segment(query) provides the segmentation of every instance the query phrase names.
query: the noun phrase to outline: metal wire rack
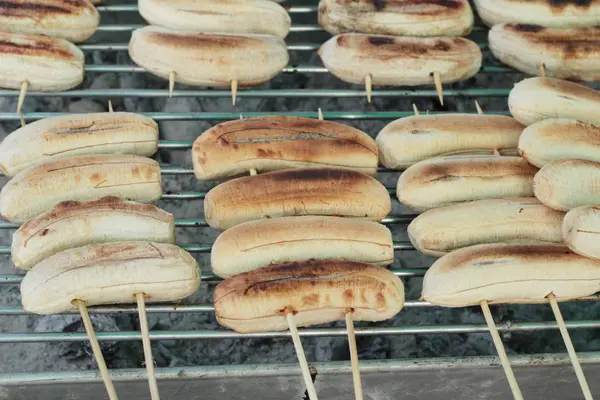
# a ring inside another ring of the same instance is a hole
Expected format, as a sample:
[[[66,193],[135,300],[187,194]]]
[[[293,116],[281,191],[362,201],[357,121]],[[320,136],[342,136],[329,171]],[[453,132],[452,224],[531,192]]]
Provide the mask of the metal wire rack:
[[[469,387],[479,393],[483,391],[479,384],[469,381],[467,374],[496,382],[487,386],[491,398],[508,398],[508,388],[498,367],[495,357],[473,357],[469,358],[367,361],[362,364],[365,391],[381,389],[379,393],[398,394],[398,387],[390,386],[392,380],[427,369],[431,379],[418,375],[411,375],[412,382],[401,387],[404,395],[424,393],[424,398],[467,398]],[[260,366],[228,366],[159,368],[157,372],[164,398],[206,398],[207,393],[215,394],[214,381],[225,380],[233,389],[243,391],[244,395],[223,398],[248,398],[257,393],[263,398],[299,398],[304,390],[297,365],[268,364]],[[0,399],[63,398],[66,389],[75,398],[104,398],[100,376],[94,371],[54,371],[41,373],[0,373]],[[293,74],[327,76],[327,71],[316,59],[305,56],[315,51],[328,36],[316,23],[316,4],[294,4],[287,9],[294,20],[290,35],[286,40],[291,55],[300,54],[299,58],[313,63],[294,64],[285,68],[282,75]],[[103,22],[93,39],[79,47],[86,53],[126,52],[128,35],[142,23],[135,4],[112,4],[98,6],[103,19],[116,22]],[[243,103],[245,98],[309,98],[324,99],[365,98],[365,89],[337,83],[320,88],[252,88],[239,90],[237,103]],[[486,333],[488,329],[483,322],[451,325],[444,324],[360,327],[356,329],[356,336],[372,336]],[[155,99],[168,97],[166,80],[162,88],[126,88],[80,89],[56,93],[29,92],[28,97],[39,97],[112,99],[122,97]],[[288,331],[241,335],[230,330],[153,330],[150,335],[152,340],[195,340],[249,338],[269,339],[289,336]],[[560,354],[546,354],[537,356],[523,355],[512,358],[515,365],[526,367],[537,365],[536,373],[524,372],[521,377],[524,390],[537,387],[535,381],[544,375],[550,376],[553,367],[568,370],[568,358]],[[351,398],[351,387],[348,376],[341,384],[339,375],[350,375],[349,362],[342,363],[313,364],[313,368],[325,377],[319,389],[323,398]],[[6,333],[0,329],[0,344],[87,341],[85,333],[69,332],[36,332]],[[491,98],[506,98],[513,84],[498,88],[472,88],[459,83],[445,88],[446,99],[460,101]],[[158,121],[221,121],[239,118],[240,113],[233,107],[231,111],[178,113],[156,112],[142,112]],[[407,110],[382,111],[372,110],[324,111],[324,118],[338,120],[391,120],[413,114]],[[419,88],[375,88],[373,98],[434,100],[438,95],[432,86]],[[128,388],[117,386],[118,390],[129,393],[129,398],[147,397],[145,384],[135,386],[145,379],[144,369],[111,371],[116,382],[130,382]],[[555,330],[557,326],[553,320],[499,323],[498,329],[503,333]],[[213,313],[214,309],[211,303],[178,305],[162,304],[148,306],[148,313]],[[86,74],[108,73],[139,74],[146,72],[129,61],[124,64],[86,64]],[[230,98],[229,90],[210,90],[178,87],[172,97]],[[484,65],[478,77],[505,75],[513,77],[513,83],[519,80],[521,75],[486,56]],[[136,341],[142,339],[138,331],[98,332],[99,341]],[[301,328],[300,333],[302,337],[346,336],[345,328]],[[164,193],[162,201],[203,200],[205,191]],[[414,214],[394,214],[381,221],[387,225],[399,230],[414,218]],[[423,276],[426,270],[422,265],[409,268],[393,266],[392,271],[398,276],[407,278]],[[189,150],[195,137],[186,141],[160,141],[159,148],[164,151]],[[277,115],[316,117],[317,111],[265,112],[244,112],[242,116]],[[137,313],[135,305],[90,308],[90,313]],[[572,329],[600,329],[600,319],[567,321],[567,326]],[[189,167],[165,165],[161,169],[163,176],[191,175],[193,171]],[[177,228],[207,228],[205,219],[176,219]],[[586,353],[580,356],[587,369],[596,368],[600,362],[600,353]],[[486,27],[475,26],[472,36],[486,53]],[[24,119],[30,121],[65,114],[61,112],[25,112]],[[27,315],[21,307],[0,305],[0,316]],[[192,253],[210,253],[210,242],[181,246]],[[19,274],[0,275],[0,285],[18,285],[23,277]],[[415,298],[408,298],[404,307],[436,309],[433,305]],[[266,385],[271,386],[284,377],[288,386],[277,386],[272,397],[260,392]],[[574,377],[570,380],[561,375],[564,393],[576,393]],[[394,241],[394,251],[414,251],[409,241]],[[209,272],[208,265],[203,265],[202,281],[213,282],[219,279]],[[2,112],[0,118],[4,122],[19,121],[19,116],[12,112]],[[0,230],[14,231],[19,225],[0,221]],[[0,90],[0,97],[17,98],[18,91]],[[0,243],[0,255],[10,255],[10,243]],[[398,172],[380,168],[379,173],[397,176]],[[439,377],[441,387],[429,386],[435,377]],[[490,112],[497,114],[509,114],[505,107]],[[580,301],[598,301],[600,297],[591,296]],[[72,384],[86,384],[85,388],[73,389]],[[553,386],[552,393],[562,398],[558,389]],[[332,392],[328,385],[340,386]],[[390,194],[393,198],[395,189],[389,187]],[[137,22],[120,22],[137,18]],[[298,19],[313,23],[297,23]],[[374,398],[400,398],[383,396]],[[348,386],[348,391],[338,388]]]

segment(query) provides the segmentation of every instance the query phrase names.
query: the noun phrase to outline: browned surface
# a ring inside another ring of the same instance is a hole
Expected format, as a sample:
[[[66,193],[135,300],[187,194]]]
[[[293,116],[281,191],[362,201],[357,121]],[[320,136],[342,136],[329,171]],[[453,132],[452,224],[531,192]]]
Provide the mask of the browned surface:
[[[459,13],[466,7],[466,0],[357,0],[335,0],[335,4],[347,8],[348,13],[359,12],[359,13],[370,12],[379,12],[402,13],[417,15],[432,16],[447,15],[454,12]]]
[[[542,262],[546,260],[564,260],[566,266],[571,262],[582,257],[573,253],[566,247],[558,245],[514,245],[493,244],[489,245],[482,245],[456,251],[444,257],[440,270],[440,272],[446,272],[460,268],[469,268],[475,266],[491,264],[497,260],[503,258],[513,259],[518,258],[520,262],[526,263],[530,261]]]
[[[66,61],[80,61],[78,55],[69,49],[69,43],[63,40],[40,35],[29,35],[13,33],[9,33],[0,31],[0,55],[4,54],[19,55],[34,57],[40,57],[56,59],[62,59]]]
[[[514,24],[508,24],[504,26],[504,32],[508,34],[515,34],[533,44],[540,45],[545,47],[550,50],[562,53],[562,57],[566,59],[582,57],[587,58],[589,53],[600,52],[600,27],[563,29],[553,28],[547,28],[536,25]]]
[[[425,58],[438,57],[450,54],[468,54],[480,51],[474,43],[466,39],[460,38],[422,38],[404,37],[381,35],[365,35],[343,34],[338,36],[337,41],[337,47],[344,49],[349,49],[363,55],[375,56],[379,59],[385,60],[395,58]]]
[[[185,49],[187,51],[231,51],[235,49],[247,49],[250,47],[259,45],[265,40],[259,38],[240,35],[225,35],[213,33],[212,34],[202,33],[187,33],[144,30],[137,33],[143,36],[140,39],[159,46],[165,46],[173,48]]]
[[[481,177],[523,176],[529,176],[533,177],[539,170],[527,162],[524,158],[516,157],[467,157],[455,157],[425,164],[416,164],[413,169],[406,170],[411,172],[411,177],[420,181],[428,182],[453,179],[453,178],[474,176]]]
[[[217,308],[220,302],[231,296],[252,299],[259,299],[265,296],[272,298],[280,298],[283,303],[287,301],[287,294],[296,293],[306,293],[302,298],[302,303],[297,305],[298,309],[289,311],[299,311],[304,308],[308,308],[317,303],[328,288],[341,288],[348,287],[344,292],[344,299],[350,308],[362,302],[356,292],[366,290],[379,292],[377,308],[385,308],[387,299],[384,293],[396,282],[384,280],[382,272],[388,272],[372,265],[347,261],[333,260],[310,260],[306,261],[284,264],[263,268],[235,276],[222,282],[215,288],[214,301]]]
[[[503,2],[508,4],[512,3],[517,4],[524,4],[522,3],[545,5],[549,7],[554,10],[558,10],[562,11],[565,7],[574,7],[584,9],[589,9],[593,5],[600,5],[600,0],[503,0]]]
[[[246,159],[273,159],[297,161],[318,161],[322,159],[334,158],[337,153],[343,159],[350,157],[362,155],[378,157],[378,149],[374,141],[364,133],[352,127],[328,121],[322,121],[310,118],[282,117],[277,116],[252,118],[227,122],[216,126],[203,134],[194,142],[193,153],[196,160],[200,166],[208,165],[211,161],[215,163],[231,160],[235,152],[240,152],[239,157]],[[209,169],[218,169],[217,165],[209,165]]]
[[[95,14],[96,10],[91,3],[85,0],[5,0],[0,2],[0,17],[20,17],[37,20],[51,18],[64,18],[70,15],[75,16],[83,14]]]
[[[560,96],[568,98],[573,98],[591,100],[591,101],[600,102],[600,93],[583,85],[556,78],[543,78],[536,78],[539,83],[539,87],[543,90],[551,90]]]
[[[126,202],[116,197],[108,196],[98,200],[85,202],[73,201],[67,201],[59,203],[50,211],[29,220],[22,225],[19,230],[25,238],[33,236],[41,232],[42,237],[49,232],[47,227],[61,220],[84,214],[96,212],[124,212],[137,214],[167,222],[172,221],[174,216],[150,204],[146,204]]]

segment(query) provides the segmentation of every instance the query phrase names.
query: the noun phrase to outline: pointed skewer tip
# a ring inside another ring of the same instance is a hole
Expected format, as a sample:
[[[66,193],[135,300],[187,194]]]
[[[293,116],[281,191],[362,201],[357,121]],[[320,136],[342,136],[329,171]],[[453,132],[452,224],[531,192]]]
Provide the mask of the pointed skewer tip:
[[[441,76],[439,72],[435,71],[433,74],[434,82],[440,103],[443,107],[444,104],[443,93],[443,88],[442,83]]]
[[[371,103],[372,101],[372,76],[371,74],[367,74],[365,78],[366,93],[367,97],[368,103]]]
[[[18,98],[17,105],[17,111],[16,109],[17,114],[20,114],[21,112],[22,107],[24,103],[25,98],[30,85],[29,86],[29,81],[25,80],[21,83],[21,86]]]
[[[238,90],[238,82],[235,78],[234,80],[231,80],[231,84],[232,100],[232,105],[236,105],[237,96]]]
[[[173,97],[172,96],[174,92],[175,80],[175,72],[173,71],[172,70],[169,74],[169,97]]]

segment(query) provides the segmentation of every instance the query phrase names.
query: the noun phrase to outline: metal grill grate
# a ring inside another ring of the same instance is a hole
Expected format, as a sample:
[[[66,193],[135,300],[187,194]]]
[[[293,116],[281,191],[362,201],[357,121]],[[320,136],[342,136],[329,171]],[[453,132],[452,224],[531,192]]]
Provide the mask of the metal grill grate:
[[[362,98],[366,96],[364,88],[343,84],[327,74],[317,57],[312,57],[314,63],[291,65],[284,69],[283,74],[324,75],[327,86],[322,88],[292,88],[281,84],[282,88],[251,88],[238,91],[238,106],[247,98],[311,98],[326,99]],[[495,63],[487,52],[486,29],[477,25],[472,35],[484,51],[485,64],[477,79],[484,87],[488,81],[499,74],[510,76],[512,80],[511,86],[498,88],[471,88],[460,83],[445,87],[445,98],[456,101],[457,107],[449,111],[474,111],[473,99],[484,101],[488,98],[506,98],[513,83],[522,78],[517,72]],[[294,22],[290,35],[286,40],[292,56],[296,53],[310,54],[329,36],[316,24],[316,5],[295,5],[288,8]],[[467,334],[488,332],[487,326],[483,322],[479,323],[452,325],[369,326],[356,329],[356,336],[418,335],[460,333]],[[167,84],[165,80],[161,89],[131,88],[81,89],[56,93],[29,92],[28,97],[86,98],[105,99],[122,97],[151,99],[168,97]],[[89,42],[80,46],[86,53],[101,52],[126,52],[129,32],[142,25],[134,23],[102,23],[97,35]],[[165,331],[155,330],[150,333],[152,340],[173,340],[289,337],[289,332],[242,334],[224,330],[181,330]],[[15,386],[24,384],[56,382],[100,382],[99,376],[89,372],[56,372],[49,373],[0,374],[0,385]],[[253,374],[292,375],[300,381],[296,368],[273,365],[266,365],[255,370],[242,367],[193,367],[178,369],[194,379],[207,375],[240,377]],[[414,362],[407,361],[367,362],[364,366],[367,372],[401,370],[429,363],[436,368],[455,366],[479,367],[489,365],[494,359],[483,358],[467,361],[460,359]],[[0,343],[56,342],[87,341],[85,333],[57,332],[24,332],[20,333],[0,333]],[[150,112],[141,113],[162,122],[179,121],[221,121],[239,118],[240,114],[233,107],[231,111],[178,113]],[[410,115],[413,111],[380,111],[372,106],[365,106],[370,111],[354,110],[346,111],[324,110],[324,118],[336,120],[390,120]],[[399,88],[375,88],[372,98],[435,100],[438,95],[432,86],[413,89]],[[148,313],[214,313],[213,304],[203,304],[165,305],[148,305]],[[146,73],[143,69],[129,63],[111,65],[90,63],[88,56],[87,74],[105,73],[134,74]],[[536,331],[557,329],[555,321],[499,323],[500,332]],[[173,97],[230,98],[231,94],[228,90],[202,90],[177,86]],[[133,4],[111,4],[98,7],[104,21],[105,17],[135,17],[137,6]],[[557,355],[548,355],[544,357],[521,356],[517,360],[519,365],[566,365],[565,358]],[[140,340],[139,331],[97,332],[100,341],[123,341]],[[345,336],[345,328],[307,328],[299,330],[302,337]],[[205,191],[164,193],[162,201],[203,200]],[[243,116],[277,115],[317,117],[317,111],[265,112],[243,112]],[[190,151],[192,137],[188,141],[160,141],[159,148],[163,151],[181,150]],[[416,216],[411,214],[395,214],[383,220],[383,224],[397,228],[410,222]],[[91,313],[137,313],[134,305],[89,308]],[[420,277],[427,270],[423,267],[401,268],[393,265],[392,272],[401,277]],[[567,321],[567,327],[575,329],[600,329],[600,320],[591,320]],[[199,219],[177,219],[175,225],[180,228],[207,228],[206,220]],[[161,172],[166,176],[192,175],[193,171],[185,166],[165,166]],[[117,380],[144,380],[142,370],[129,371],[114,371]],[[181,246],[192,253],[210,253],[210,242]],[[18,316],[26,314],[20,306],[0,306],[0,315]],[[57,112],[26,112],[23,117],[28,121],[64,114]],[[0,275],[0,285],[19,285],[22,275]],[[405,308],[437,308],[428,303],[408,297]],[[317,365],[318,370],[349,371],[349,364],[338,368],[337,364]],[[409,241],[394,241],[395,251],[414,251]],[[203,263],[203,282],[213,282],[218,280],[209,270],[209,264]],[[0,113],[0,121],[19,121],[19,117],[14,113]],[[595,352],[582,356],[583,363],[597,362],[600,358]],[[171,369],[159,369],[157,377],[175,378]],[[17,98],[18,91],[0,90],[0,97]],[[10,255],[10,242],[0,243],[0,254]],[[18,225],[0,221],[0,229],[13,231]],[[398,173],[380,167],[379,172],[397,178]],[[297,17],[313,20],[312,24],[295,24]],[[502,109],[488,111],[495,114],[509,114],[505,105]],[[600,296],[592,296],[581,301],[598,301]],[[304,34],[311,34],[311,42],[304,42]],[[395,189],[388,188],[393,198]]]

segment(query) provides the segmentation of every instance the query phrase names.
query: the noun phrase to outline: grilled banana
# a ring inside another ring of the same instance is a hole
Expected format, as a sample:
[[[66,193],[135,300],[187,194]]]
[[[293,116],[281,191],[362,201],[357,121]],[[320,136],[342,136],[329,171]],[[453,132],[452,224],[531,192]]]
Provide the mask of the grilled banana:
[[[397,196],[400,202],[416,211],[422,211],[466,201],[512,197],[528,197],[533,196],[533,178],[538,169],[532,166],[523,157],[499,156],[453,156],[428,159],[415,164],[404,171],[398,180],[397,191]]]
[[[598,245],[598,236],[600,233],[600,207],[596,206],[582,206],[573,209],[566,213],[562,227],[562,232],[565,243],[572,251],[587,258],[600,259],[600,248]]]
[[[568,159],[564,160],[553,161],[544,165],[535,176],[533,184],[535,196],[544,204],[554,209],[559,210],[568,211],[579,206],[600,204],[600,162],[576,159]]]
[[[136,293],[143,293],[149,302],[162,302],[179,300],[195,292],[200,284],[200,269],[196,261],[189,253],[177,246],[169,244],[140,241],[93,244],[66,250],[44,260],[32,268],[26,275],[21,284],[21,296],[24,309],[37,314],[51,314],[74,310],[73,299],[82,300],[88,305],[130,303],[135,302]]]
[[[113,242],[133,240],[144,240],[163,243],[175,243],[174,224],[173,215],[152,205],[124,201],[116,197],[106,197],[98,200],[86,202],[69,201],[61,202],[51,210],[29,220],[14,233],[11,249],[12,260],[17,268],[28,269],[44,259],[64,250],[95,243]]]
[[[377,135],[376,142],[380,151],[380,161],[385,167],[395,169],[404,169],[422,160],[439,156],[491,154],[498,152],[504,155],[515,155],[519,137],[524,127],[514,119],[506,116],[451,113],[453,114],[411,116],[399,119],[390,123]]]
[[[470,33],[474,18],[472,10],[467,0],[457,0],[453,1],[439,0],[418,1],[410,0],[399,0],[391,2],[376,0],[320,0],[318,11],[319,24],[332,34],[351,32],[405,36],[463,36]]]
[[[131,113],[96,113],[92,114],[77,114],[47,118],[27,125],[13,132],[0,143],[0,171],[10,177],[27,168],[45,161],[77,155],[94,154],[135,154],[145,156],[151,156],[156,152],[158,143],[158,125],[150,118]]]
[[[551,161],[570,159],[579,159],[600,162],[600,127],[598,126],[568,119],[548,119],[531,125],[524,130],[519,141],[519,153],[532,164],[540,168]]]
[[[415,248],[426,255],[440,257],[454,250],[479,244],[492,243],[534,243],[557,244],[562,243],[561,229],[564,213],[545,206],[532,196],[524,198],[496,199],[479,200],[451,205],[427,211],[414,219],[408,227],[408,234],[411,242]]]
[[[268,34],[283,38],[287,36],[291,23],[289,15],[283,7],[270,0],[228,0],[224,1],[202,0],[138,0],[140,14],[151,24],[177,30],[192,32],[207,32]]]
[[[65,39],[75,43],[85,41],[95,32],[99,24],[100,18],[99,13],[90,1],[86,0],[5,0],[0,3],[0,29],[7,31],[51,36]]]
[[[12,222],[23,222],[53,208],[58,203],[69,200],[82,201],[99,199],[106,196],[116,196],[120,198],[142,202],[151,202],[159,199],[162,194],[160,169],[157,162],[149,158],[132,155],[105,155],[77,156],[49,161],[25,170],[18,174],[5,185],[0,193],[0,212],[4,218]]]
[[[600,117],[597,112],[600,107],[600,93],[585,86],[564,80],[552,78],[534,77],[522,81],[516,84],[510,93],[508,101],[510,110],[513,117],[523,124],[528,125],[550,118],[567,118],[589,123],[600,125]]]
[[[485,24],[489,26],[505,23],[537,24],[542,26],[562,28],[581,27],[587,27],[600,25],[600,0],[566,1],[531,0],[527,1],[513,0],[474,0],[475,6],[479,15]]]
[[[78,85],[83,81],[84,73],[84,55],[80,49],[66,40],[46,36],[14,33],[0,31],[0,87],[12,89],[19,89],[24,81],[28,81],[30,90],[41,91],[60,91],[70,89]]]
[[[541,75],[542,67],[546,76],[581,81],[600,81],[600,29],[594,28],[573,28],[569,29],[547,28],[538,25],[504,24],[494,26],[489,32],[489,45],[492,52],[497,59],[511,67],[533,76]]]
[[[472,41],[461,38],[426,38],[357,34],[342,34],[332,38],[323,44],[319,52],[324,64],[333,75],[347,82],[358,84],[365,83],[365,77],[370,74],[373,85],[410,86],[434,83],[434,72],[440,73],[442,84],[464,80],[476,74],[481,67],[482,55],[480,48]]]
[[[156,75],[168,79],[173,72],[175,81],[191,85],[215,87],[229,87],[232,81],[236,81],[240,87],[256,85],[267,81],[276,75],[287,65],[289,58],[285,42],[280,38],[269,35],[246,35],[191,33],[186,33],[155,26],[148,26],[134,31],[129,46],[129,54],[136,63]]]

